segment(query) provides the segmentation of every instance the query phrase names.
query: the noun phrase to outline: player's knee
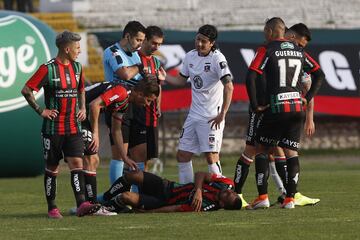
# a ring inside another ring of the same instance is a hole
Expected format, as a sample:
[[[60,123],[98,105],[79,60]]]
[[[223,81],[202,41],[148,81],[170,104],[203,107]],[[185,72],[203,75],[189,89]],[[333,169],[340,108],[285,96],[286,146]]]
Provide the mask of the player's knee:
[[[187,162],[191,161],[192,153],[179,150],[177,153],[176,157],[178,162]]]

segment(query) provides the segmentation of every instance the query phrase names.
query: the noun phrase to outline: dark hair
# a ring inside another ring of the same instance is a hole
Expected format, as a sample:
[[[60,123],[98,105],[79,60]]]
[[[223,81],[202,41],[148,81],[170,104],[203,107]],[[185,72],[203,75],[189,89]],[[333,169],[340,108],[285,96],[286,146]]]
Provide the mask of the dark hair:
[[[122,37],[124,38],[127,32],[128,33],[129,33],[131,37],[135,36],[139,32],[143,32],[144,34],[146,29],[140,22],[136,21],[131,21],[127,23],[123,31],[123,33]]]
[[[81,40],[81,36],[79,34],[71,32],[67,30],[66,30],[61,33],[60,33],[56,36],[56,40],[55,43],[57,47],[58,48],[60,49],[61,48],[72,42],[76,42]]]
[[[311,41],[311,33],[307,26],[305,24],[301,23],[298,23],[294,25],[289,28],[291,30],[297,34],[302,37],[304,37],[308,40],[306,41]]]
[[[149,40],[150,39],[155,36],[160,37],[158,38],[163,38],[164,36],[164,34],[160,27],[156,26],[148,26],[145,31],[145,38]]]
[[[266,19],[265,24],[266,25],[273,29],[276,25],[280,25],[284,27],[284,31],[286,28],[284,21],[279,17],[273,17],[269,19]]]
[[[242,199],[241,201],[240,197],[237,197],[232,203],[228,205],[229,204],[225,204],[224,209],[227,210],[240,210],[242,207]]]
[[[198,29],[198,33],[199,33],[209,38],[210,41],[212,42],[216,40],[218,36],[218,32],[216,27],[212,25],[207,24],[202,26]],[[217,49],[217,47],[215,43],[214,44],[211,50],[213,51]]]
[[[147,75],[142,79],[139,81],[137,85],[135,85],[134,90],[134,91],[141,92],[145,95],[143,96],[149,97],[154,94],[157,98],[158,97],[160,92],[160,88],[157,82],[157,77],[154,75],[148,74],[150,75]]]

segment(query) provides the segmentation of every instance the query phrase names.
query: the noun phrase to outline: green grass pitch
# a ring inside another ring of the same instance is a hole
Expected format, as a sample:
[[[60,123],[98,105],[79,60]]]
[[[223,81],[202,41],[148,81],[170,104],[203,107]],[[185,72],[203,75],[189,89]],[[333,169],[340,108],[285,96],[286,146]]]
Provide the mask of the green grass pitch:
[[[51,220],[46,217],[46,203],[43,190],[43,177],[27,178],[0,179],[0,240],[21,239],[167,239],[301,239],[359,239],[360,219],[359,189],[360,183],[360,163],[359,155],[350,157],[340,154],[336,156],[313,154],[300,158],[301,169],[299,189],[305,196],[320,198],[321,202],[315,206],[299,207],[289,210],[281,209],[277,206],[266,210],[219,211],[208,213],[135,214],[126,214],[109,217],[89,217],[79,218],[68,215],[68,209],[74,206],[74,201],[70,184],[69,171],[63,168],[58,179],[58,187],[57,204],[65,217],[61,220]],[[254,166],[252,166],[244,191],[245,198],[250,202],[256,195],[256,189],[254,175]],[[223,171],[226,176],[233,177],[234,165],[238,156],[227,156],[222,158]],[[98,172],[99,193],[108,186],[107,164],[102,164]],[[177,180],[177,169],[174,160],[168,160],[163,176],[173,180]],[[270,202],[274,202],[278,195],[270,176],[269,183]],[[203,159],[196,159],[194,165],[195,170],[207,171],[207,167]]]

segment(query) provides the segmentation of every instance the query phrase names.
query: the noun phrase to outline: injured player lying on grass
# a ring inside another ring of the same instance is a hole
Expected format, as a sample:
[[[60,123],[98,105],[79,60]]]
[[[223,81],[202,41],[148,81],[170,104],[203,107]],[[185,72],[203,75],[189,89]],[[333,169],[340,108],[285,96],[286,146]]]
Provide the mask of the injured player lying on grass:
[[[195,183],[181,184],[161,178],[151,173],[139,171],[125,173],[122,177],[118,178],[110,188],[104,194],[101,201],[108,209],[119,213],[134,212],[162,212],[213,211],[221,208],[229,210],[240,210],[242,205],[241,200],[237,194],[232,190],[234,185],[232,180],[223,176],[198,171],[195,175]],[[139,186],[139,193],[130,192],[130,187],[133,183]]]

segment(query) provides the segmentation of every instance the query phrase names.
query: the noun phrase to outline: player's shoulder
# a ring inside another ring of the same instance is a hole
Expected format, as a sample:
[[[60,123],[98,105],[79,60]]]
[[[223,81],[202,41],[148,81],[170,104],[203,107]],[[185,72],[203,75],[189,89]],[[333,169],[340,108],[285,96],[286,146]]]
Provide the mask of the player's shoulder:
[[[40,67],[43,66],[47,66],[53,64],[57,63],[56,62],[55,58],[53,58],[51,59],[45,63],[40,66]]]
[[[187,52],[185,56],[191,57],[198,56],[198,51],[195,49],[190,50],[189,52]]]
[[[209,54],[212,60],[216,62],[221,62],[226,61],[226,58],[224,54],[218,49],[217,49],[213,51]]]

